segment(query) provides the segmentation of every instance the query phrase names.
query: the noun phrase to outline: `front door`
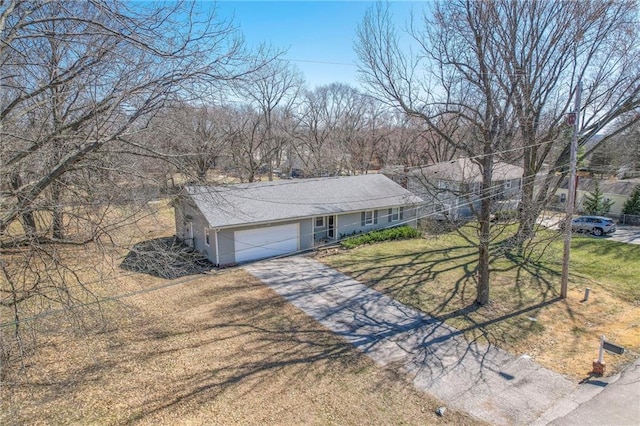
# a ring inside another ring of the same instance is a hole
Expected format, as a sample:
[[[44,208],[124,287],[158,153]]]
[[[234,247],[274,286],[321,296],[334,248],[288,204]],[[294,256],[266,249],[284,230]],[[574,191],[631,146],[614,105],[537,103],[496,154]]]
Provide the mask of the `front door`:
[[[335,239],[335,216],[328,216],[327,223],[328,228],[327,230],[327,234],[328,238],[333,239]]]

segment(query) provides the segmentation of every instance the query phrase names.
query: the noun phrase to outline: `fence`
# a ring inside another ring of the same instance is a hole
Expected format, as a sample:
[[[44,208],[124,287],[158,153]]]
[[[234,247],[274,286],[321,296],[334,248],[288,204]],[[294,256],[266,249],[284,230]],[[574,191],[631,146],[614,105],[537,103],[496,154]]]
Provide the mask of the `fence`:
[[[624,214],[620,215],[619,223],[625,225],[633,225],[640,226],[640,215],[631,215]]]

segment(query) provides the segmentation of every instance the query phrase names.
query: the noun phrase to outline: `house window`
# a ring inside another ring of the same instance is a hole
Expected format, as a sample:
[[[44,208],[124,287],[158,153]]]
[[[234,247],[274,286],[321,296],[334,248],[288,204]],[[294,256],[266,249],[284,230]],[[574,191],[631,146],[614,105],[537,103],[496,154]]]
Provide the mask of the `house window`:
[[[561,193],[560,196],[560,201],[561,203],[565,203],[567,198],[567,194],[565,193]]]
[[[366,211],[365,214],[365,225],[373,225],[374,223],[374,216],[373,211]]]
[[[320,217],[316,217],[315,222],[315,227],[319,228],[324,227],[324,217],[322,216]]]
[[[442,215],[446,217],[448,217],[450,213],[451,208],[452,207],[448,204],[441,203],[436,205],[436,213]]]
[[[204,231],[205,237],[205,243],[208,247],[210,244],[210,230],[207,228],[206,227]]]
[[[511,189],[512,185],[512,182],[510,181],[505,181],[504,186],[505,189]]]
[[[365,211],[361,212],[361,226],[366,226],[373,225],[377,224],[378,220],[378,212],[379,211],[376,210],[372,211]]]
[[[401,220],[403,220],[403,207],[398,207],[400,208],[390,208],[388,212],[388,222],[395,222]]]
[[[391,220],[394,222],[399,220],[399,208],[392,208],[391,211],[392,211],[391,216]]]

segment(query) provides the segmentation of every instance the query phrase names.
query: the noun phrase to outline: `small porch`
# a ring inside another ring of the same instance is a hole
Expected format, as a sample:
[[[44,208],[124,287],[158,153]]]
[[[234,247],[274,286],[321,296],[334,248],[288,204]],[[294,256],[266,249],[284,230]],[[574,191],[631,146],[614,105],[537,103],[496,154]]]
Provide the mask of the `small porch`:
[[[314,217],[313,222],[313,227],[314,243],[316,246],[326,244],[337,240],[338,236],[336,231],[337,225],[337,215],[327,215],[325,216],[318,216]]]

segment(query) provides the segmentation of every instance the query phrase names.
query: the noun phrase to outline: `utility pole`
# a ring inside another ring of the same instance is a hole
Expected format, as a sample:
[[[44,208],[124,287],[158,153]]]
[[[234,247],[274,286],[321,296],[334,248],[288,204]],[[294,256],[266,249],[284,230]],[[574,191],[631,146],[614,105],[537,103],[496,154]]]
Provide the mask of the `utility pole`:
[[[568,195],[566,207],[566,215],[564,225],[564,240],[563,261],[560,296],[563,299],[567,298],[569,268],[571,237],[572,232],[571,223],[575,207],[577,166],[577,143],[579,127],[581,102],[582,82],[578,81],[576,88],[574,110],[573,115],[573,130],[570,148],[570,173],[568,181]]]

